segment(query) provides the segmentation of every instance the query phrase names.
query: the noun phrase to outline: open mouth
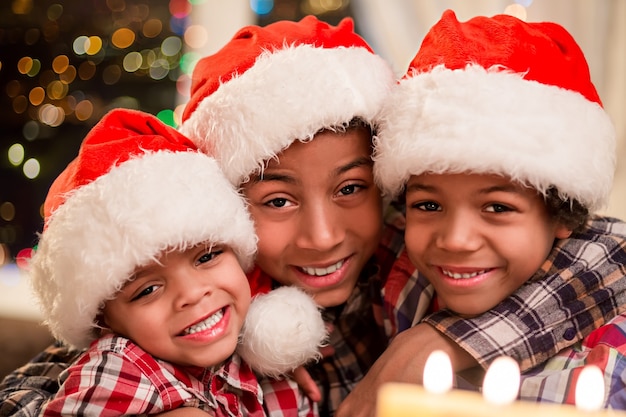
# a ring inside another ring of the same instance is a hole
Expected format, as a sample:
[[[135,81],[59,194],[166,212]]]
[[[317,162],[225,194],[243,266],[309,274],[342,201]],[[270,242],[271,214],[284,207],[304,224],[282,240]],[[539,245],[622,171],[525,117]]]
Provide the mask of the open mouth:
[[[477,276],[481,275],[487,272],[489,270],[482,270],[474,272],[468,273],[458,273],[443,269],[442,268],[442,273],[446,276],[452,278],[456,280],[473,278]]]
[[[341,268],[346,260],[341,260],[336,263],[327,267],[323,268],[301,267],[301,271],[309,275],[318,276],[324,276],[334,272]]]
[[[210,329],[220,322],[224,316],[224,307],[212,315],[201,321],[185,329],[182,333],[184,335],[189,335]]]

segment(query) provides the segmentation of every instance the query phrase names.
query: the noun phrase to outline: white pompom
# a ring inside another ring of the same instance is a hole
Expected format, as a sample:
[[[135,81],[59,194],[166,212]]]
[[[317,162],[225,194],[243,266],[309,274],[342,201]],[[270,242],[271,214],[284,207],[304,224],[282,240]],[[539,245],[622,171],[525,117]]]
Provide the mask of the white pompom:
[[[313,359],[320,359],[319,347],[325,343],[327,335],[326,327],[322,319],[320,309],[311,297],[302,290],[296,287],[284,286],[265,294],[257,295],[252,301],[240,337],[240,341],[237,351],[246,362],[256,371],[263,375],[277,377],[289,372]]]

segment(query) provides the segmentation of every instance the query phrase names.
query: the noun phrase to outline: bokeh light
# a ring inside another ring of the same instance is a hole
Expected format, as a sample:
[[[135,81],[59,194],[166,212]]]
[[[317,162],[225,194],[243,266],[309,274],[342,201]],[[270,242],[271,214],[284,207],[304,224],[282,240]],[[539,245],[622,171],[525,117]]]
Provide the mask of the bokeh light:
[[[250,6],[251,8],[254,12],[255,13],[259,15],[263,15],[267,14],[271,12],[274,6],[274,1],[272,0],[250,0]]]
[[[135,33],[131,30],[127,28],[120,28],[113,33],[111,40],[112,44],[116,47],[120,49],[124,49],[130,47],[134,43],[135,39]]]
[[[23,172],[25,176],[29,179],[33,179],[39,176],[40,170],[40,164],[38,160],[34,158],[30,158],[24,163],[23,168]]]
[[[157,36],[161,33],[162,29],[162,22],[157,19],[150,19],[143,25],[142,32],[145,37],[149,38],[153,38]]]
[[[166,109],[157,113],[156,117],[164,123],[168,125],[173,127],[177,127],[174,116],[174,111],[170,109]]]
[[[9,202],[3,202],[0,206],[0,218],[1,218],[5,221],[9,222],[13,220],[15,216],[15,206],[13,203]]]
[[[208,33],[205,27],[201,25],[191,25],[185,30],[184,37],[185,43],[191,48],[196,49],[200,49],[204,47],[208,41]]]
[[[141,68],[142,63],[143,59],[141,54],[138,52],[129,52],[124,58],[123,62],[123,66],[124,70],[131,73],[136,71]]]
[[[19,166],[23,162],[25,154],[24,147],[20,143],[15,143],[9,147],[7,155],[10,163],[15,166]]]

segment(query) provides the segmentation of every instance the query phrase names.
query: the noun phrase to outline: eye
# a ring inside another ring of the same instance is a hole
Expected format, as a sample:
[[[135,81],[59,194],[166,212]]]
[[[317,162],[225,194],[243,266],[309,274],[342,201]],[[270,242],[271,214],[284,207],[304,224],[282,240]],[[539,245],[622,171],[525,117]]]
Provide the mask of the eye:
[[[155,292],[160,286],[155,284],[156,285],[151,285],[146,287],[140,291],[137,295],[132,298],[130,302],[135,301],[147,296]]]
[[[485,211],[489,212],[498,213],[508,212],[514,210],[512,208],[502,204],[496,203],[486,206]]]
[[[210,262],[223,253],[223,250],[214,248],[213,250],[203,253],[198,259],[196,264],[199,265],[204,264]]]
[[[423,202],[415,203],[411,205],[411,207],[419,210],[431,212],[436,211],[441,211],[441,206],[438,204],[432,201],[425,201]]]
[[[350,184],[343,187],[339,190],[339,194],[344,195],[350,195],[356,193],[361,190],[366,189],[367,187],[357,184]]]
[[[292,204],[288,199],[284,198],[274,198],[264,203],[264,205],[276,208],[281,208],[290,206]]]

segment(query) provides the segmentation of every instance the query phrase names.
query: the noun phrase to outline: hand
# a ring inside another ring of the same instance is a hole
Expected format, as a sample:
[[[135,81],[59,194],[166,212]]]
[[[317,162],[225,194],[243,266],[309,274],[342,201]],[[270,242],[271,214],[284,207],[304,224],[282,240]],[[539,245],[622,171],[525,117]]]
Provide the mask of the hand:
[[[173,410],[167,411],[157,414],[158,416],[163,417],[208,417],[211,415],[204,411],[197,408],[191,407],[180,407]]]
[[[292,372],[292,378],[299,386],[303,391],[313,402],[317,402],[321,401],[321,393],[319,388],[306,369],[302,365]],[[334,355],[334,348],[330,345],[324,345],[319,350],[322,357],[329,357]],[[326,323],[327,332],[330,334],[334,328],[333,324]]]
[[[317,385],[308,372],[304,367],[300,366],[294,370],[292,374],[292,378],[299,386],[303,391],[306,396],[310,398],[311,401],[316,402],[321,401],[321,393]]]
[[[433,351],[439,349],[444,350],[451,358],[453,369],[457,371],[469,368],[477,364],[474,358],[449,339],[427,324],[420,324],[397,335],[361,381],[342,403],[335,414],[336,417],[374,417],[376,413],[376,397],[380,386],[387,382],[401,382],[421,384],[424,366],[429,355]]]

